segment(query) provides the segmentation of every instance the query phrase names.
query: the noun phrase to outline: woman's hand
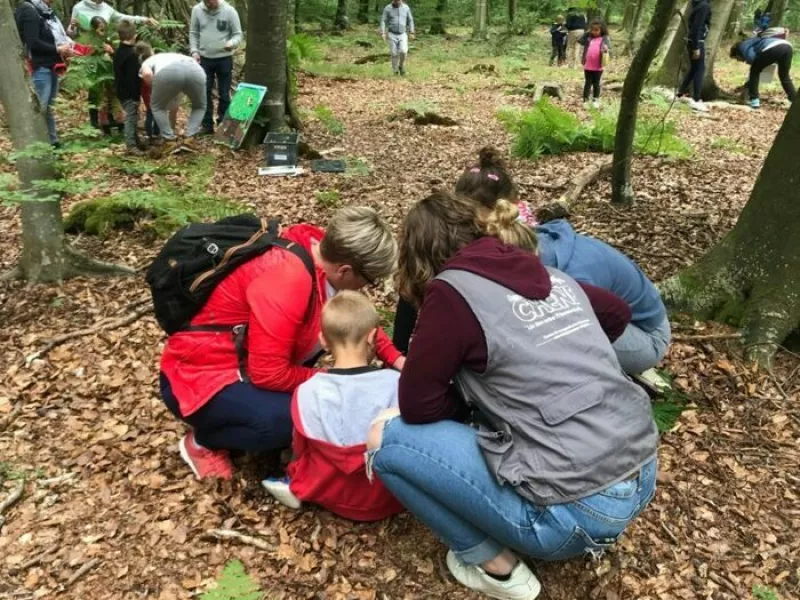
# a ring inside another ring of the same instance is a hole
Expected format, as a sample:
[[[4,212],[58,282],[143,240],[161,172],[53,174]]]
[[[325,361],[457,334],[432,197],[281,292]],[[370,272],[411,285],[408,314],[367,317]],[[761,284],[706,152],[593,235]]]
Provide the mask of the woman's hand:
[[[58,54],[65,58],[72,56],[73,52],[72,48],[70,44],[63,44],[56,47]]]
[[[404,356],[400,356],[394,363],[392,366],[395,370],[402,371],[406,361],[406,357]]]
[[[112,55],[114,54],[114,47],[107,43],[105,43],[104,46],[104,50],[107,54]]]

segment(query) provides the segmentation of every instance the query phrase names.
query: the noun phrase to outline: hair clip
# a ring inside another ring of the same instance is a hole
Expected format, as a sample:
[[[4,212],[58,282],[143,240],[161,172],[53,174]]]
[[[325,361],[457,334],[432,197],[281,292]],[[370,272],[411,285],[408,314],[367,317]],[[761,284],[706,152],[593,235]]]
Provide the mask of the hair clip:
[[[489,179],[493,181],[499,181],[499,179],[500,179],[498,175],[492,173],[488,173],[490,174],[487,174],[488,179]]]

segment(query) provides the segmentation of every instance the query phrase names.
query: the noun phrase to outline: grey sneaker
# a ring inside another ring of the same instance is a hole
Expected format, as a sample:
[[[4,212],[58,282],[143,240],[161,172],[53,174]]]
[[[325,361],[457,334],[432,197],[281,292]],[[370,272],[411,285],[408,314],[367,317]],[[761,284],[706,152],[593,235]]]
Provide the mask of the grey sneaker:
[[[501,600],[535,600],[541,591],[541,584],[531,570],[521,561],[516,565],[507,581],[501,581],[489,576],[480,566],[467,566],[458,559],[451,549],[447,555],[446,560],[449,571],[458,582],[471,589],[482,592],[489,597]]]

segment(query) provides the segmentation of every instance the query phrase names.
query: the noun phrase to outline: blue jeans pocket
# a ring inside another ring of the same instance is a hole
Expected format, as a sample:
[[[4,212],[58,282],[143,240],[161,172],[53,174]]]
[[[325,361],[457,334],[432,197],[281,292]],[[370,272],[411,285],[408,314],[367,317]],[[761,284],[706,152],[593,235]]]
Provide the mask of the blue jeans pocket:
[[[564,560],[587,554],[591,555],[595,558],[599,558],[602,554],[616,542],[617,537],[603,538],[593,538],[583,529],[576,525],[572,533],[556,551],[546,556],[546,560]]]

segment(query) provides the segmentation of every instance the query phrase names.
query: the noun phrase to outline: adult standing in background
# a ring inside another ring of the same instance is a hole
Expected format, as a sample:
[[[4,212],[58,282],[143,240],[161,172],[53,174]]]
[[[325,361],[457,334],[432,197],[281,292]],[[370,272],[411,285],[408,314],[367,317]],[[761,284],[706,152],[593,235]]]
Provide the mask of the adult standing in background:
[[[69,27],[69,34],[74,36],[82,31],[89,31],[91,27],[91,22],[93,18],[98,17],[102,18],[109,26],[114,22],[125,20],[135,23],[149,24],[156,27],[159,23],[155,19],[144,16],[134,16],[125,14],[118,11],[113,7],[104,1],[84,0],[80,0],[72,9],[70,26]]]
[[[192,8],[190,27],[190,39],[191,55],[201,66],[206,74],[206,109],[201,134],[214,134],[214,122],[213,90],[216,81],[218,93],[218,104],[216,124],[221,123],[229,107],[233,68],[233,53],[242,41],[242,29],[239,15],[235,8],[224,0],[203,0]]]
[[[22,43],[25,47],[27,57],[30,61],[31,81],[40,106],[46,120],[49,140],[52,145],[58,145],[58,136],[52,107],[59,90],[59,77],[56,68],[59,64],[63,68],[66,58],[72,55],[72,45],[61,22],[50,7],[51,0],[25,0],[16,8],[15,19]]]
[[[690,64],[689,70],[685,76],[679,88],[678,96],[686,96],[691,85],[692,89],[692,96],[689,101],[690,107],[698,111],[704,112],[708,110],[702,101],[701,95],[705,71],[705,60],[706,56],[705,41],[710,28],[712,11],[709,0],[692,0],[691,10],[689,19],[687,41]]]
[[[585,14],[581,13],[576,7],[569,7],[566,20],[567,36],[567,59],[571,67],[575,67],[578,63],[578,40],[582,38],[586,28],[587,22]]]
[[[384,41],[388,42],[391,56],[392,70],[395,75],[405,75],[405,61],[408,50],[408,33],[412,39],[416,36],[414,22],[410,7],[401,0],[392,0],[384,9],[381,21],[381,31]]]

